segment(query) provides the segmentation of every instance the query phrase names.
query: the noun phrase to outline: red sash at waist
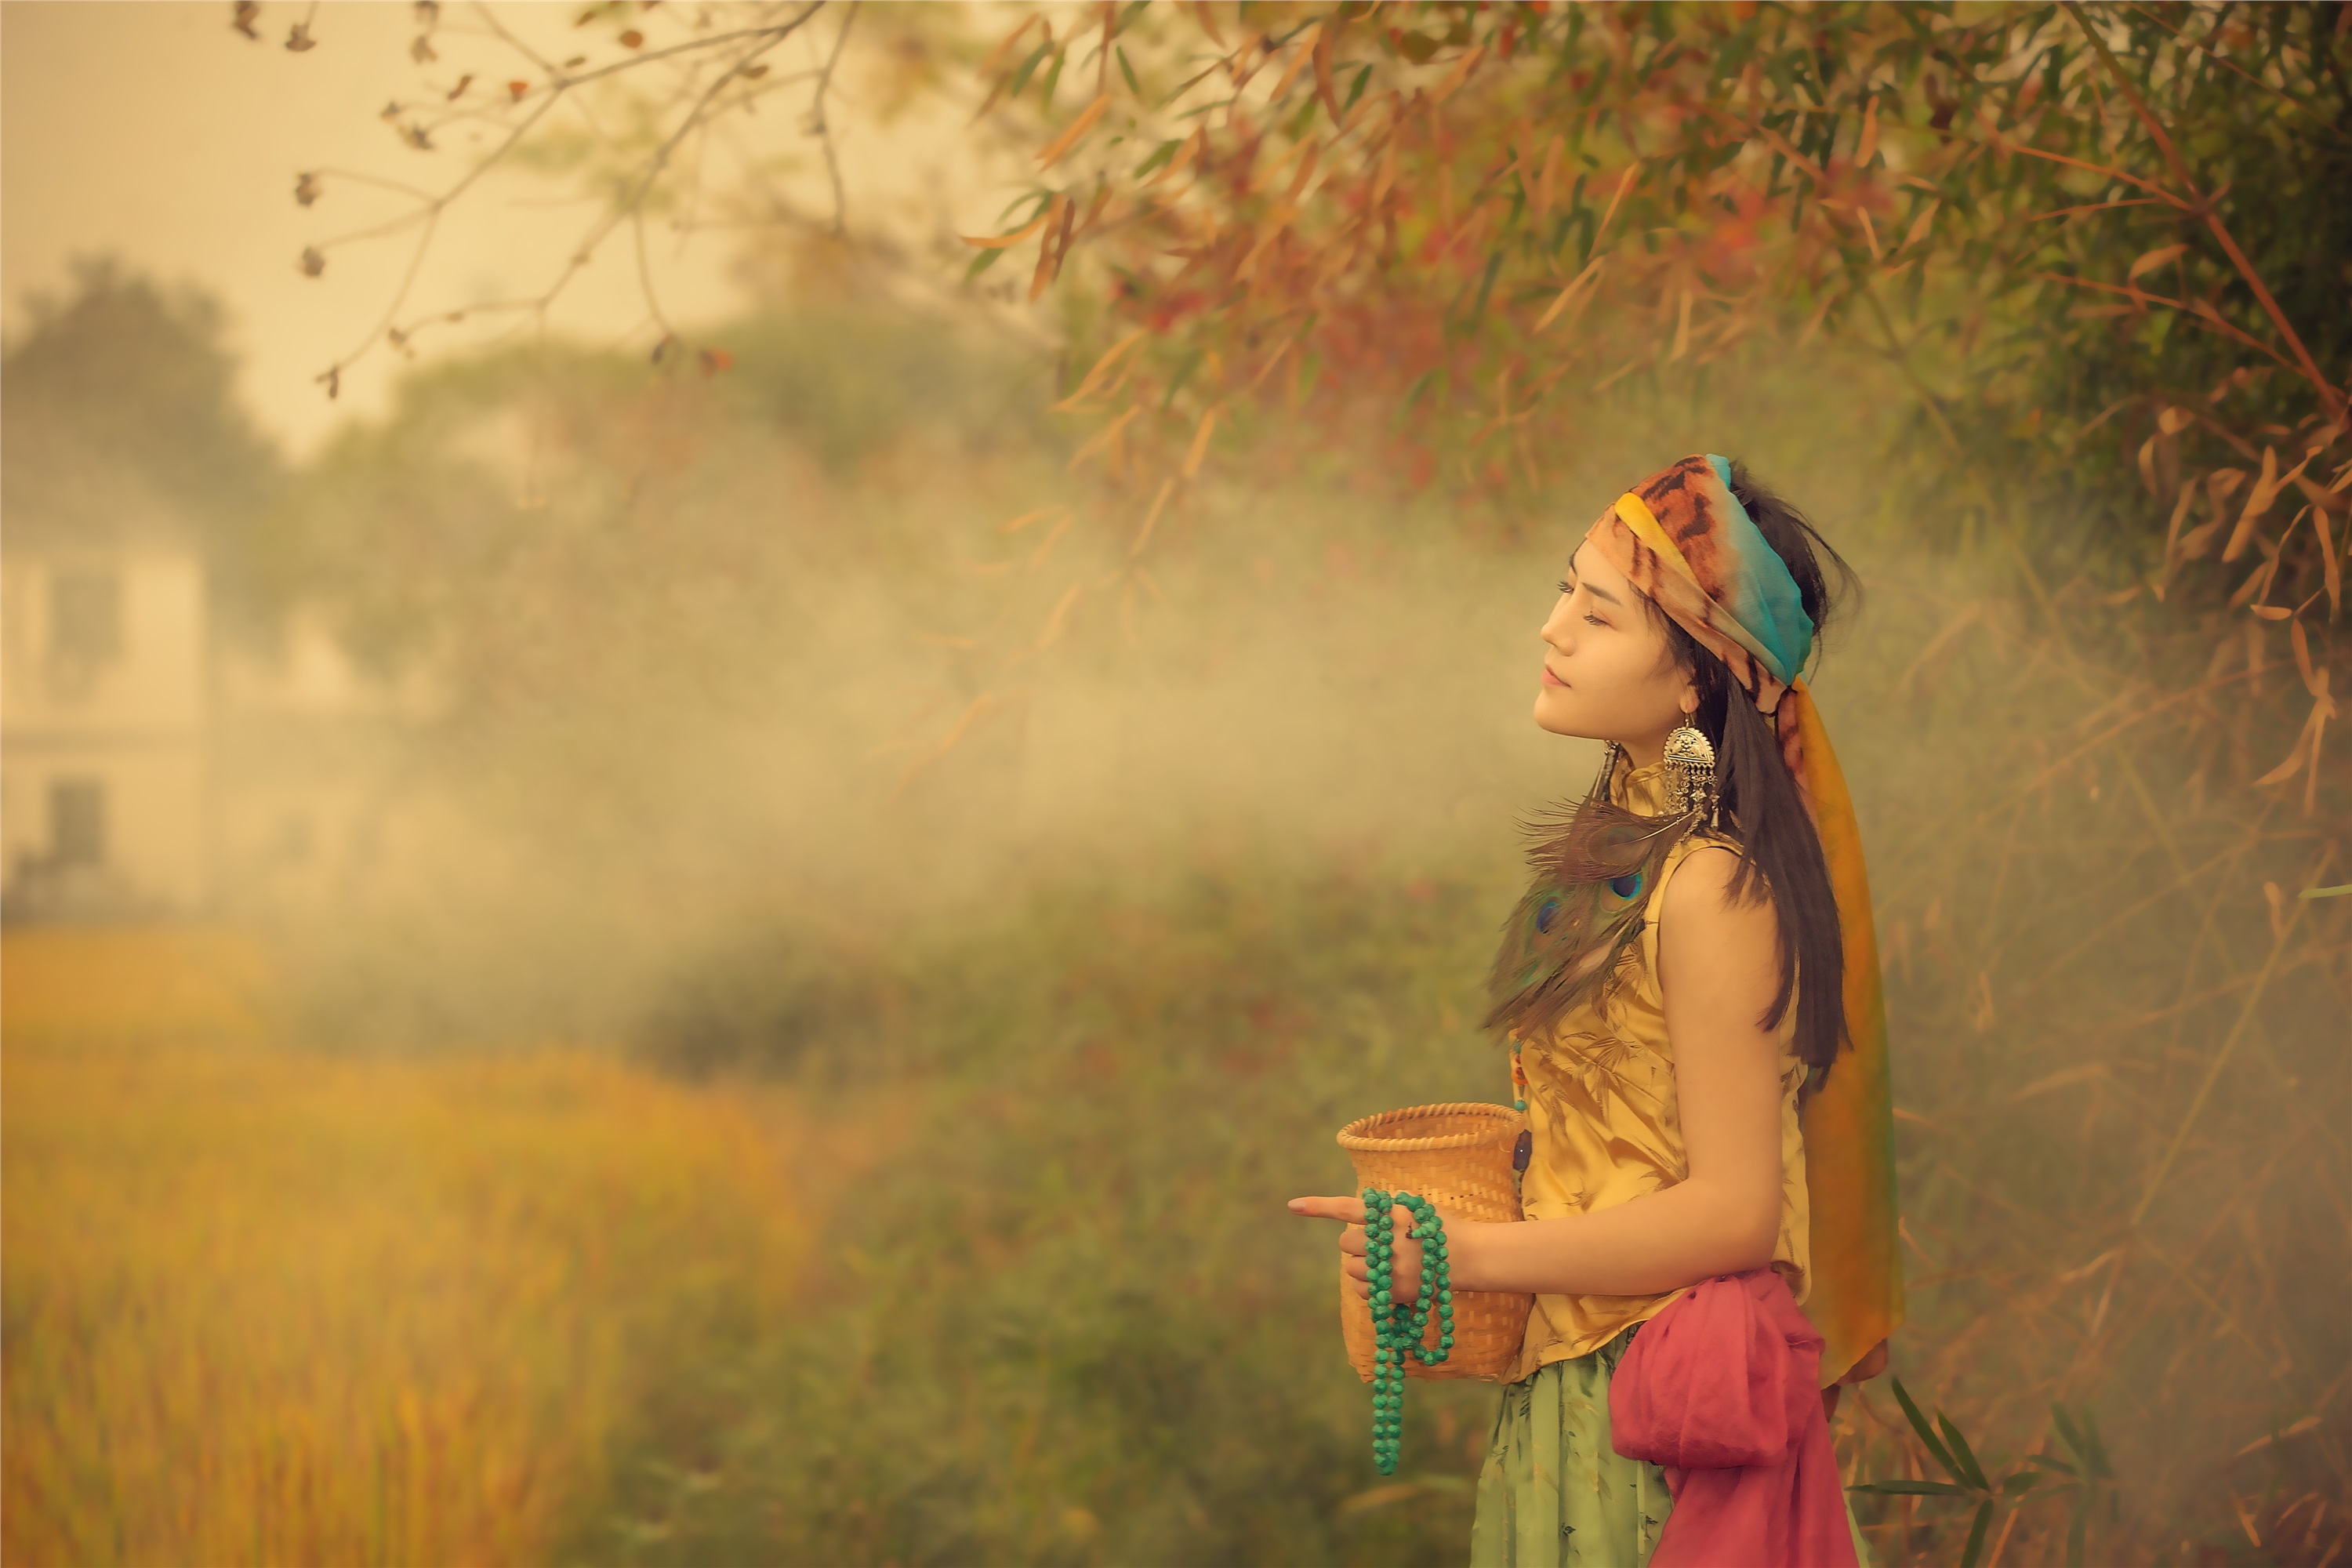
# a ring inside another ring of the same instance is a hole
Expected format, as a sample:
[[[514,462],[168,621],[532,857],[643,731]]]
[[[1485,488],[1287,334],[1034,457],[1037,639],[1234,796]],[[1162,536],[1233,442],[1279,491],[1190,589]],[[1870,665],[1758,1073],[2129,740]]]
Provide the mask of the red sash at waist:
[[[1769,1267],[1704,1280],[1639,1330],[1610,1381],[1612,1442],[1618,1454],[1663,1466],[1675,1501],[1650,1568],[1857,1568],[1832,1439],[1816,1384],[1823,1340],[1800,1310],[1780,1275]]]

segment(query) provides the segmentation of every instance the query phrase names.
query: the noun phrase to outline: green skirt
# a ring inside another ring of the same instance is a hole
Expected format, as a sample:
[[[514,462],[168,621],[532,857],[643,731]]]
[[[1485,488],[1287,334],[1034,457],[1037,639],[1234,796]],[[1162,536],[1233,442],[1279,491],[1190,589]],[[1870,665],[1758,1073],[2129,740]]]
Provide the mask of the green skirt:
[[[1646,1568],[1674,1505],[1662,1468],[1617,1454],[1610,1440],[1609,1383],[1639,1326],[1633,1325],[1594,1352],[1546,1365],[1527,1379],[1505,1386],[1477,1486],[1470,1558],[1474,1568]],[[1853,1537],[1857,1563],[1870,1568],[1871,1557],[1857,1528]]]

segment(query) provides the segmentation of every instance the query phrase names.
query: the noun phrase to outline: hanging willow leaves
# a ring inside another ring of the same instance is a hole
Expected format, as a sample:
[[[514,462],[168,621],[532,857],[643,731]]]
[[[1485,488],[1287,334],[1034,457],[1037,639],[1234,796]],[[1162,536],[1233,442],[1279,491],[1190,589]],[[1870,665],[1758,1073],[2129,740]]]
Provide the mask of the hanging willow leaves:
[[[1431,5],[1412,13],[1317,4],[1102,13],[1119,36],[1119,68],[1076,114],[1056,116],[1020,95],[1048,46],[991,69],[994,113],[1039,119],[1030,142],[1086,220],[1041,255],[1035,288],[1081,286],[1104,299],[1094,352],[1140,329],[1117,406],[1137,484],[1180,476],[1212,405],[1239,418],[1263,395],[1269,343],[1319,369],[1291,416],[1342,433],[1393,425],[1371,453],[1403,485],[1434,479],[1508,505],[1543,493],[1549,451],[1569,445],[1580,403],[1626,374],[1682,374],[1826,332],[1882,345],[1919,389],[1920,527],[1964,531],[2032,509],[2054,520],[2015,542],[2036,570],[2095,568],[2115,604],[2138,603],[2201,650],[2223,616],[2288,617],[2305,626],[2315,665],[2338,668],[2344,512],[2295,527],[2280,496],[2342,496],[2352,474],[2345,393],[2326,367],[2352,363],[2352,309],[2328,259],[2352,251],[2352,205],[2322,197],[2352,184],[2352,138],[2321,109],[2352,75],[2352,44],[2319,8],[1993,5],[1980,8]],[[1967,377],[1937,388],[1916,366],[1927,349],[1958,353]],[[1479,388],[1548,388],[1496,419]],[[2308,715],[2278,710],[2266,720],[2283,744]],[[2311,808],[2345,799],[2332,767]],[[2224,518],[2218,509],[2244,474],[2259,474]]]

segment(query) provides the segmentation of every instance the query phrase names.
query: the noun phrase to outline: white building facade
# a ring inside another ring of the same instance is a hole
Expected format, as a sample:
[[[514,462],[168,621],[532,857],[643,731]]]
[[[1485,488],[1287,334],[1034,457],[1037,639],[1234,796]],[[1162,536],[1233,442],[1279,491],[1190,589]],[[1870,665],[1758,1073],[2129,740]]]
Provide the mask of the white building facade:
[[[0,540],[0,906],[10,919],[181,917],[203,911],[211,902],[208,648],[204,559],[193,541],[167,525],[113,529],[95,539],[12,518]]]

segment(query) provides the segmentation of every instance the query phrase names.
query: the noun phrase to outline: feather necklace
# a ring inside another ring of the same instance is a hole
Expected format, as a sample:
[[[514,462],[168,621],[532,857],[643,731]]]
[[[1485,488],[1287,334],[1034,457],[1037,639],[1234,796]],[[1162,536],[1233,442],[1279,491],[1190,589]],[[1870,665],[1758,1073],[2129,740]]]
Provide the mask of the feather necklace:
[[[1708,825],[1707,804],[1683,793],[1684,808],[1651,817],[1618,805],[1609,798],[1621,749],[1612,742],[1592,792],[1574,806],[1552,808],[1524,824],[1532,882],[1506,923],[1489,981],[1490,1010],[1484,1024],[1522,1040],[1539,1038],[1570,1013],[1605,994],[1618,971],[1619,961],[1644,930],[1647,903],[1669,853],[1691,830]]]

